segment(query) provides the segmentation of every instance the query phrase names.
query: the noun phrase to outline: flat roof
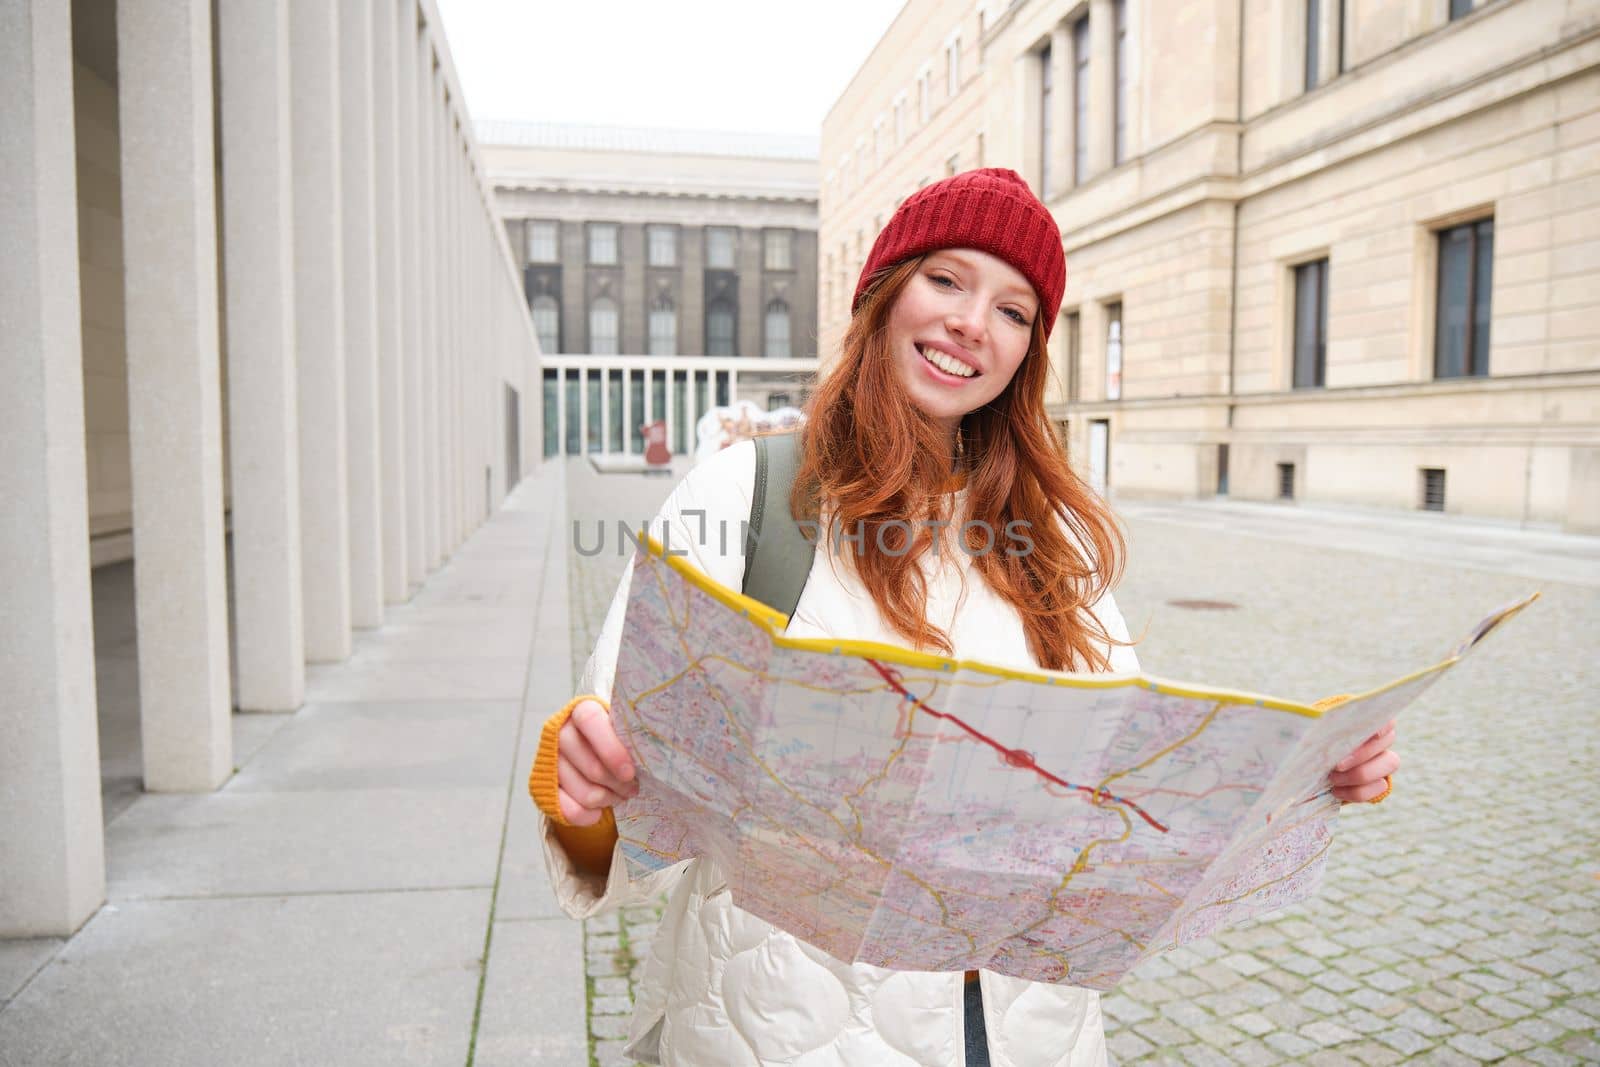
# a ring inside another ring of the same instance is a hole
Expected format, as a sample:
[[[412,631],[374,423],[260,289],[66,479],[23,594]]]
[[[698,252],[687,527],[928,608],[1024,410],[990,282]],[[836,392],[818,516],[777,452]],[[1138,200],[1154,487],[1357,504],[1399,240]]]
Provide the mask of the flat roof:
[[[477,140],[481,145],[689,155],[804,160],[815,161],[819,156],[819,136],[748,132],[712,131],[488,120],[475,123]]]

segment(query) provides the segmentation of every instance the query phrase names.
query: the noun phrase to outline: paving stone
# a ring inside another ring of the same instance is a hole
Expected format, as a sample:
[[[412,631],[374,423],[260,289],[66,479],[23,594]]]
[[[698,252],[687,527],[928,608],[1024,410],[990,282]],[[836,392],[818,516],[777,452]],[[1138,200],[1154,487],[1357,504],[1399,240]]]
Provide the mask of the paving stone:
[[[1319,1020],[1303,1027],[1300,1032],[1302,1036],[1324,1047],[1329,1047],[1357,1039],[1360,1035],[1329,1020]]]
[[[1208,1046],[1201,1044],[1190,1044],[1174,1050],[1179,1062],[1194,1067],[1234,1067],[1234,1061],[1229,1057]]]
[[[631,997],[625,996],[596,996],[591,1003],[591,1009],[595,1015],[610,1014],[630,1014],[633,1008]]]
[[[1107,1044],[1116,1061],[1132,1061],[1153,1051],[1155,1046],[1133,1032],[1126,1030],[1119,1030],[1108,1037]]]
[[[1524,1055],[1525,1059],[1542,1067],[1575,1067],[1580,1061],[1576,1058],[1552,1048],[1535,1048],[1530,1050]]]
[[[1455,1032],[1456,1028],[1436,1015],[1417,1007],[1408,1007],[1393,1018],[1394,1024],[1412,1029],[1426,1036],[1437,1038],[1445,1037]]]
[[[1260,1037],[1276,1028],[1276,1024],[1259,1013],[1249,1012],[1229,1018],[1229,1023],[1253,1037]]]
[[[1184,1000],[1175,1000],[1162,1005],[1161,1012],[1164,1017],[1176,1024],[1192,1031],[1199,1027],[1215,1021],[1211,1015],[1190,1001]]]
[[[1404,1060],[1403,1054],[1389,1047],[1373,1041],[1365,1041],[1347,1048],[1351,1056],[1369,1067],[1389,1067]]]
[[[496,921],[473,1058],[474,1067],[512,1067],[529,1063],[582,1067],[587,1063],[588,1036],[585,1018],[585,989],[573,978],[582,972],[582,924],[563,919]],[[631,1002],[625,1002],[625,1009],[631,1013]]]
[[[1594,1017],[1570,1007],[1564,1006],[1545,1013],[1543,1017],[1552,1022],[1565,1027],[1570,1030],[1589,1032],[1593,1032],[1600,1028],[1600,1024]]]
[[[1431,1046],[1433,1042],[1412,1030],[1405,1028],[1395,1028],[1377,1034],[1377,1039],[1408,1056],[1417,1054]]]
[[[1390,1021],[1364,1009],[1354,1008],[1334,1017],[1334,1021],[1361,1034],[1368,1035],[1387,1029],[1392,1025]]]
[[[1502,1058],[1506,1055],[1506,1049],[1480,1035],[1468,1034],[1459,1034],[1449,1039],[1448,1045],[1458,1051],[1477,1060],[1484,1061],[1492,1061]]]
[[[1230,1058],[1244,1067],[1267,1067],[1284,1062],[1283,1055],[1258,1040],[1248,1040],[1238,1043],[1227,1050]]]
[[[1268,969],[1270,965],[1247,953],[1236,953],[1223,958],[1222,963],[1238,973],[1247,976],[1255,976]]]
[[[1380,970],[1364,976],[1364,981],[1369,985],[1381,991],[1392,993],[1412,987],[1413,981],[1392,971],[1386,970]]]
[[[1360,1061],[1343,1052],[1331,1049],[1324,1049],[1310,1055],[1303,1061],[1314,1067],[1360,1067]]]
[[[1290,1057],[1302,1057],[1316,1050],[1317,1046],[1312,1042],[1296,1034],[1284,1031],[1279,1031],[1268,1035],[1262,1040],[1265,1044],[1284,1055]]]
[[[594,1045],[595,1063],[600,1067],[632,1067],[634,1060],[624,1054],[626,1040],[595,1040]]]
[[[1483,1037],[1494,1044],[1513,1052],[1520,1052],[1535,1046],[1539,1043],[1523,1031],[1510,1027],[1503,1028],[1485,1033]]]
[[[1472,1005],[1468,1005],[1444,1015],[1444,1020],[1457,1029],[1471,1033],[1479,1033],[1500,1027],[1504,1021],[1483,1011]]]
[[[1217,1049],[1225,1049],[1243,1040],[1245,1035],[1233,1027],[1222,1023],[1210,1022],[1196,1025],[1191,1028],[1196,1036],[1207,1045]]]

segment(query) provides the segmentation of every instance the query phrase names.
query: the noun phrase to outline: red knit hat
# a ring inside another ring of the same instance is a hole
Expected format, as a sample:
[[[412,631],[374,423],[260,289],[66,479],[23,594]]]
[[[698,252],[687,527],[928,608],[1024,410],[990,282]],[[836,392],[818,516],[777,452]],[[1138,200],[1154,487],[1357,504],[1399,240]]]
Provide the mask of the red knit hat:
[[[1015,171],[1003,168],[984,168],[957,174],[922,188],[904,201],[877,237],[859,279],[852,302],[852,313],[859,305],[873,273],[911,257],[944,248],[972,248],[989,253],[1011,264],[1028,279],[1039,298],[1046,336],[1053,327],[1063,295],[1066,270],[1059,230],[1050,212]]]

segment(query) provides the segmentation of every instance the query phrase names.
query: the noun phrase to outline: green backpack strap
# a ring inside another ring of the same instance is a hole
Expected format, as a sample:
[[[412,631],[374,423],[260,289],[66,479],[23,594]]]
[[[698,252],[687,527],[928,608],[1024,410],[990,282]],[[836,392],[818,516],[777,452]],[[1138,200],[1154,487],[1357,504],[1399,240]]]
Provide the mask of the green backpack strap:
[[[799,466],[799,433],[794,432],[755,437],[756,473],[745,550],[745,565],[742,589],[743,593],[791,617],[808,577],[817,548],[805,536],[789,509],[789,494]]]

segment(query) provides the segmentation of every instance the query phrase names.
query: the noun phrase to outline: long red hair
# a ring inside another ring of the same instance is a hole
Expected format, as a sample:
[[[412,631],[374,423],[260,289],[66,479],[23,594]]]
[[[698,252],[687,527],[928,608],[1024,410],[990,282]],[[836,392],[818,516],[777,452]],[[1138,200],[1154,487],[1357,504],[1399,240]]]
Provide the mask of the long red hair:
[[[948,439],[935,422],[911,402],[897,375],[885,330],[892,307],[923,261],[920,256],[885,268],[873,277],[847,329],[841,357],[809,399],[801,432],[801,462],[791,493],[791,509],[796,518],[817,520],[826,501],[830,530],[865,533],[860,546],[839,542],[884,619],[916,648],[954,653],[948,634],[926,620],[927,582],[916,560],[933,545],[933,529],[925,523],[942,515],[950,459]],[[969,477],[965,523],[988,523],[966,532],[973,565],[991,588],[1020,614],[1034,660],[1050,670],[1108,670],[1110,636],[1089,609],[1120,577],[1126,547],[1113,515],[1101,499],[1072,469],[1045,413],[1044,394],[1050,371],[1042,316],[1035,316],[1028,354],[1000,397],[962,418],[961,431]],[[1032,551],[1008,555],[1004,532],[1018,519],[1026,522]],[[907,551],[906,525],[914,532]]]

